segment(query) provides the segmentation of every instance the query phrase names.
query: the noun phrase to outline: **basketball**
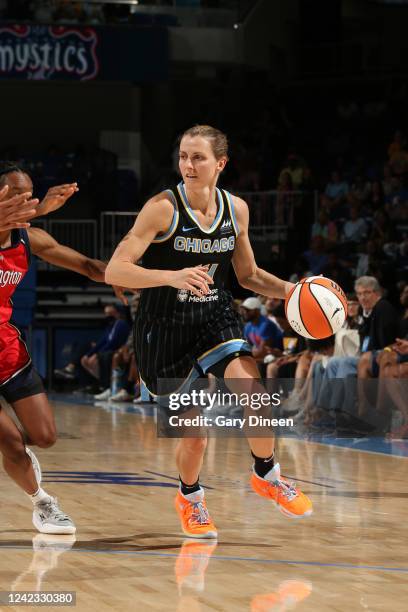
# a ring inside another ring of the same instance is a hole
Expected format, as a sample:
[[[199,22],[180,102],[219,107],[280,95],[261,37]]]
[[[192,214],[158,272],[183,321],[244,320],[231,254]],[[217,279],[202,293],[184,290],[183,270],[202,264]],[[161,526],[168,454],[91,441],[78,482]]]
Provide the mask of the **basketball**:
[[[310,339],[321,339],[329,337],[334,334],[342,327],[347,316],[347,298],[339,285],[330,279],[320,276],[314,276],[300,280],[288,295],[285,301],[285,313],[291,327],[300,335]]]

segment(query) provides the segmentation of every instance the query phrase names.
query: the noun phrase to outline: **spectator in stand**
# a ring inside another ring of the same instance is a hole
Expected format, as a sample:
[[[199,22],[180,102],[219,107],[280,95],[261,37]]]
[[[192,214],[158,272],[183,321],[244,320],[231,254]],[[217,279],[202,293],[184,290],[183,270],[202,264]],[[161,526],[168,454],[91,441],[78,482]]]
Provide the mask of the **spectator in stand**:
[[[294,203],[293,190],[293,186],[291,174],[286,171],[281,173],[277,188],[276,205],[275,220],[275,224],[280,225],[286,224],[291,226],[293,222],[293,207]]]
[[[277,316],[274,314],[279,311],[282,304],[282,300],[278,298],[267,298],[264,305],[265,307],[267,319],[271,320],[283,333],[283,329],[279,323]]]
[[[339,284],[345,292],[350,292],[353,288],[353,280],[346,263],[339,259],[337,252],[333,249],[328,252],[328,260],[326,265],[322,269],[322,274]]]
[[[400,294],[400,302],[403,309],[402,317],[399,321],[397,332],[398,337],[390,344],[380,351],[368,351],[361,356],[358,365],[358,378],[360,379],[359,390],[359,416],[362,417],[369,415],[373,410],[373,405],[371,389],[369,385],[364,384],[366,380],[379,377],[384,377],[390,367],[400,364],[408,363],[408,357],[404,350],[404,339],[408,339],[408,285],[405,285]],[[382,422],[383,428],[387,428],[390,424],[392,414],[389,403],[385,399],[384,392],[388,389],[386,386],[380,384],[378,392],[376,414]],[[390,386],[387,391],[392,391]]]
[[[329,218],[327,214],[324,210],[320,210],[318,216],[317,221],[313,223],[311,234],[311,237],[319,236],[323,238],[325,242],[325,248],[335,244],[337,240],[337,228],[334,222],[329,220]]]
[[[291,153],[288,157],[286,165],[281,171],[279,176],[278,183],[279,186],[283,180],[283,176],[287,173],[290,175],[293,188],[294,191],[300,190],[303,183],[304,175],[304,171],[305,165],[303,160],[295,153]]]
[[[283,349],[283,335],[281,330],[271,321],[266,316],[261,315],[262,303],[257,297],[249,297],[241,304],[241,311],[246,322],[244,333],[248,341],[252,346],[252,356],[259,362],[263,362],[266,355],[271,354],[275,351],[279,355]]]
[[[321,198],[322,207],[327,211],[331,218],[338,218],[344,215],[344,207],[349,191],[349,186],[347,182],[343,180],[339,172],[333,171],[331,174],[330,180],[326,186],[324,193]]]
[[[98,401],[127,402],[131,401],[140,395],[139,376],[134,354],[133,343],[133,334],[129,334],[126,344],[122,346],[113,354],[112,363],[112,368],[110,385],[99,394],[94,396],[94,399]],[[133,321],[139,305],[140,295],[140,291],[136,291],[130,300],[130,312]]]
[[[384,207],[385,201],[385,196],[384,191],[383,184],[380,180],[376,179],[372,182],[371,191],[368,199],[366,203],[366,209],[369,216],[371,216],[378,210]]]
[[[98,387],[104,389],[110,385],[111,365],[113,352],[125,344],[128,338],[130,331],[130,326],[126,318],[123,308],[115,304],[111,304],[104,307],[105,320],[106,326],[101,338],[97,343],[80,358],[80,364],[91,376],[95,380],[99,383]],[[59,377],[68,380],[74,380],[78,373],[76,364],[71,362],[62,369],[54,372]]]
[[[387,200],[385,210],[389,215],[391,219],[401,220],[405,220],[407,218],[408,198],[408,174],[405,174],[400,178],[399,183],[399,187],[392,194]]]
[[[360,353],[379,350],[392,343],[397,335],[398,323],[398,317],[394,308],[382,295],[382,290],[376,278],[365,276],[357,279],[355,283],[356,296],[360,304],[361,312],[359,324],[360,346]],[[351,429],[355,426],[357,421],[357,427],[361,427],[362,423],[358,423],[356,411],[356,399],[357,393],[355,384],[360,356],[354,357],[333,357],[329,359],[320,387],[317,399],[317,405],[320,409],[328,411],[341,412],[347,415]]]
[[[374,219],[370,234],[369,239],[375,242],[377,248],[382,248],[384,244],[392,241],[393,237],[393,227],[388,215],[384,210],[380,210],[374,215]]]
[[[364,205],[368,199],[370,195],[371,191],[371,183],[362,175],[360,174],[355,177],[354,181],[351,186],[348,196],[349,201],[351,205],[355,205],[360,207]]]
[[[85,355],[81,359],[81,365],[93,377],[100,382],[100,386],[105,390],[110,384],[112,357],[114,352],[126,343],[130,332],[130,326],[124,314],[122,307],[112,304],[104,307],[105,319],[107,326],[102,337],[96,345]]]
[[[400,414],[399,425],[392,429],[389,435],[391,439],[408,439],[408,412],[407,393],[408,363],[408,335],[403,339],[398,338],[394,344],[390,348],[388,355],[395,357],[380,360],[379,366],[379,384],[377,406],[377,411],[381,414],[388,414],[389,420],[392,420],[392,415],[389,414],[394,406]],[[390,408],[390,399],[393,405]]]
[[[372,275],[373,270],[378,269],[381,263],[382,255],[382,251],[374,240],[369,240],[364,244],[360,246],[356,269],[356,277]]]
[[[365,240],[368,232],[367,222],[360,216],[358,207],[352,206],[350,209],[350,218],[345,223],[343,227],[342,236],[342,242],[348,244],[352,243],[355,244],[359,244]]]
[[[328,257],[325,248],[324,239],[320,236],[316,236],[311,239],[310,245],[310,249],[303,253],[303,257],[307,264],[308,268],[314,275],[318,275],[322,273],[322,271],[328,262]]]

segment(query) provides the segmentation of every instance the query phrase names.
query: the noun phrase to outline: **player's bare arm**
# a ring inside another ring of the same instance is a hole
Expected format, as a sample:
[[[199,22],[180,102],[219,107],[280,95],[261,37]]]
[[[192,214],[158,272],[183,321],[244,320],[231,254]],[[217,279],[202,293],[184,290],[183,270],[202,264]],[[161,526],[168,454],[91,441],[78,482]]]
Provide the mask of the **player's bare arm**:
[[[69,184],[65,184],[52,187],[48,190],[45,196],[38,206],[36,216],[43,216],[55,211],[62,207],[79,189],[76,182]]]
[[[71,270],[85,276],[94,281],[99,282],[104,282],[104,276],[106,264],[98,260],[89,258],[75,250],[59,243],[49,234],[43,230],[38,228],[30,228],[28,231],[32,253],[47,262],[57,266]]]
[[[207,274],[208,266],[200,266],[178,270],[160,270],[146,269],[136,264],[140,259],[157,235],[166,233],[171,225],[174,209],[170,200],[163,194],[159,194],[148,201],[138,215],[133,227],[117,247],[106,269],[105,282],[130,288],[147,288],[165,286],[169,286],[179,289],[186,289],[198,296],[209,293],[208,285],[213,283],[212,278]]]
[[[239,228],[239,235],[237,239],[232,262],[236,276],[240,285],[256,293],[270,297],[274,297],[284,299],[294,285],[285,281],[265,271],[257,266],[249,239],[248,233],[249,219],[249,214],[248,207],[245,201],[236,196],[232,196],[234,202],[237,221]]]
[[[39,203],[39,199],[31,199],[32,193],[28,192],[17,195],[10,198],[8,195],[9,188],[6,184],[0,191],[0,231],[9,231],[12,229],[22,229],[27,228],[31,225],[27,222],[36,216],[37,216],[37,208]]]

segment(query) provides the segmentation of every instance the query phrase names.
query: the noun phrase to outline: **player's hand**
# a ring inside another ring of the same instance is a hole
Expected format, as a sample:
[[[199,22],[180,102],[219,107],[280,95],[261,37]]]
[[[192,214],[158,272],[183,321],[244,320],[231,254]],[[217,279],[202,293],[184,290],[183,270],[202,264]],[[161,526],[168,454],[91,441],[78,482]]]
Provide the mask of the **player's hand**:
[[[27,222],[37,215],[37,207],[39,203],[39,199],[31,199],[32,194],[28,192],[14,196],[11,198],[7,198],[8,187],[7,185],[0,190],[0,231],[9,231],[12,229],[28,228],[31,224]]]
[[[76,182],[74,183],[61,185],[50,188],[44,198],[41,202],[38,209],[38,215],[45,215],[55,211],[62,207],[71,196],[79,190]]]
[[[128,304],[128,299],[125,294],[125,292],[130,293],[134,295],[136,295],[140,293],[140,289],[136,289],[126,288],[118,286],[112,285],[112,288],[114,292],[116,297],[125,305],[127,306]]]
[[[214,283],[213,278],[207,274],[209,266],[200,265],[192,268],[186,268],[179,270],[170,272],[170,279],[169,286],[179,289],[185,289],[191,291],[191,293],[199,297],[210,293],[209,285]]]

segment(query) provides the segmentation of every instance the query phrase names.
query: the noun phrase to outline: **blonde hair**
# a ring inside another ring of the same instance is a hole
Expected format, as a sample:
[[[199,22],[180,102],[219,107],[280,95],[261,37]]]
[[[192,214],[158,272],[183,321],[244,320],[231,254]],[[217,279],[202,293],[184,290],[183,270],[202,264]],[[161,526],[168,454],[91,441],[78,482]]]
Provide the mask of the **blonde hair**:
[[[215,157],[217,160],[225,156],[228,160],[228,143],[227,136],[219,130],[209,125],[195,125],[184,132],[181,137],[180,142],[183,137],[188,136],[193,137],[200,136],[209,140]]]

